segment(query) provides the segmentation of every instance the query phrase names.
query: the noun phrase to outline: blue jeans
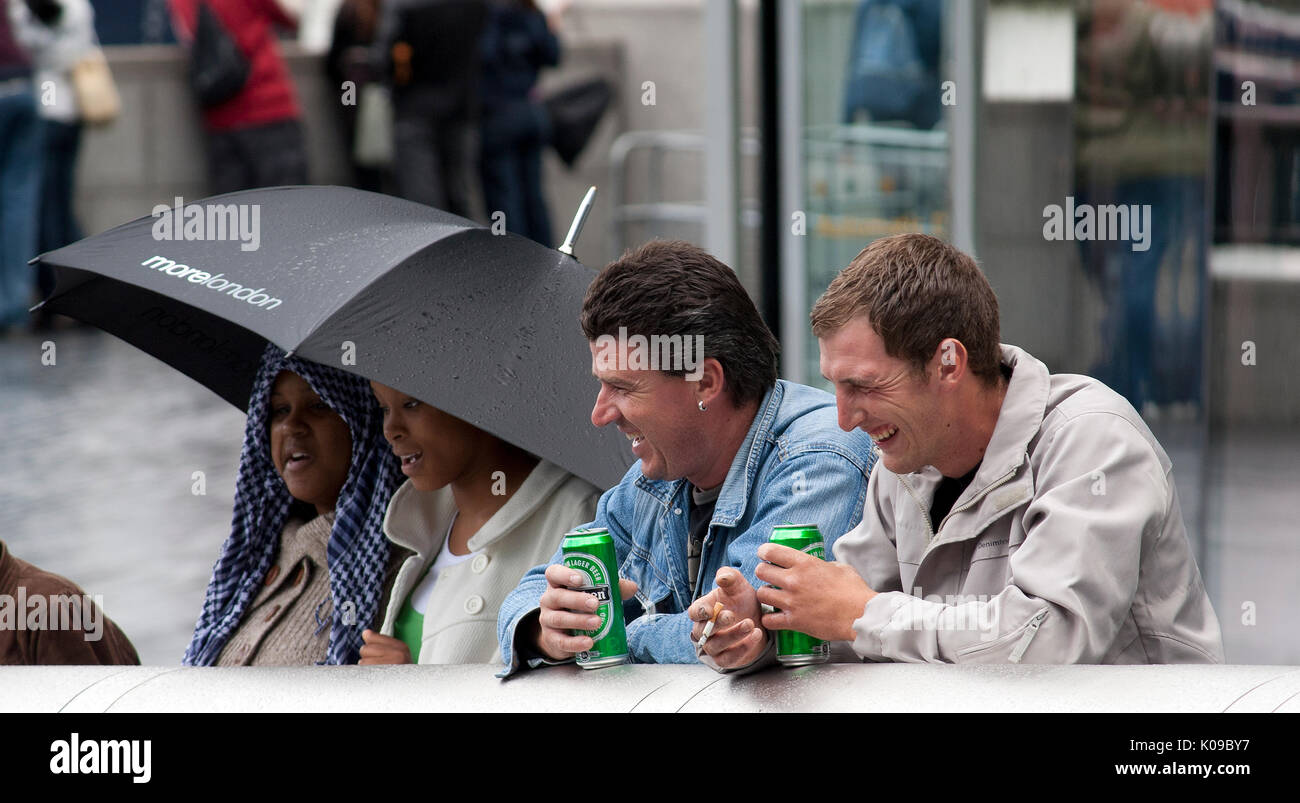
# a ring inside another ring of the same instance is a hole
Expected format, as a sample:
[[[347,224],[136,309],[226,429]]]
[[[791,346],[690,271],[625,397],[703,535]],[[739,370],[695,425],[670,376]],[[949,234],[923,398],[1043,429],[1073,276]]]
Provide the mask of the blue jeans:
[[[26,263],[37,253],[37,211],[41,174],[41,132],[34,91],[28,87],[16,92],[0,90],[0,329],[25,322],[32,299],[32,270]]]
[[[502,211],[507,231],[520,234],[548,248],[552,245],[551,223],[542,189],[541,168],[542,148],[550,140],[549,119],[540,105],[523,100],[485,111],[482,123],[480,171],[485,207],[490,220],[494,212]]]
[[[1139,413],[1147,401],[1162,405],[1179,402],[1201,403],[1203,335],[1206,301],[1206,233],[1202,218],[1206,184],[1200,177],[1154,177],[1120,182],[1105,197],[1079,194],[1079,202],[1151,205],[1150,239],[1147,251],[1134,251],[1128,241],[1080,242],[1085,267],[1097,281],[1106,307],[1101,325],[1102,359],[1089,372],[1128,399]],[[1163,276],[1168,295],[1163,305],[1157,304],[1157,294]],[[1179,303],[1185,295],[1191,302]]]
[[[43,174],[38,232],[38,252],[44,253],[80,240],[83,235],[74,216],[75,173],[82,129],[80,122],[68,123],[45,119],[43,123]],[[47,298],[52,291],[54,282],[52,269],[43,264],[38,271],[37,285],[42,298]]]

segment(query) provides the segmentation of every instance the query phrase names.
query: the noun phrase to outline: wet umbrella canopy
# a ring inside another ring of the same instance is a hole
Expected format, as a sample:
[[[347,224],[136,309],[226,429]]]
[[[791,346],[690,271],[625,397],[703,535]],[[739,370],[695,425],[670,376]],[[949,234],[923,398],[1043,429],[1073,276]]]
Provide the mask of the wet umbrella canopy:
[[[54,268],[57,284],[45,307],[95,325],[135,345],[199,381],[241,409],[246,407],[260,354],[267,340],[302,357],[392,386],[570,470],[602,488],[617,483],[633,460],[627,441],[613,428],[594,429],[588,417],[599,386],[590,373],[590,354],[577,320],[583,295],[594,274],[571,257],[512,234],[498,234],[472,221],[393,197],[340,187],[283,187],[234,193],[155,213],[39,257]]]

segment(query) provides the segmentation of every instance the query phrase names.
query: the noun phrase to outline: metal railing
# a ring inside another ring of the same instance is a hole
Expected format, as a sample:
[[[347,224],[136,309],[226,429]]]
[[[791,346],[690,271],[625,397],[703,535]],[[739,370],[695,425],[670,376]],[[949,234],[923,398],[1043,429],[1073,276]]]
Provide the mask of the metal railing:
[[[705,152],[706,137],[702,132],[678,130],[647,130],[625,132],[616,138],[610,147],[610,175],[609,184],[612,201],[609,238],[610,254],[622,254],[628,244],[627,227],[635,223],[672,223],[704,226],[707,211],[703,201],[665,201],[664,175],[667,158],[674,155]],[[644,200],[633,204],[629,197],[629,164],[632,154],[646,151],[647,166]],[[754,157],[760,153],[758,131],[745,128],[740,137],[740,153],[742,157]],[[747,228],[757,228],[760,222],[758,202],[752,199],[742,202],[741,225]]]

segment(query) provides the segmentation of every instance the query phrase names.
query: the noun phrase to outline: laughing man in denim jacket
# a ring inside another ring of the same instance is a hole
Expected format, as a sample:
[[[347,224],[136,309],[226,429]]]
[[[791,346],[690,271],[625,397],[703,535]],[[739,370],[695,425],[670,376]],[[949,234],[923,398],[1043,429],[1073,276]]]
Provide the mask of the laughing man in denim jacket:
[[[593,372],[602,384],[591,416],[594,426],[615,425],[632,441],[637,461],[619,484],[602,495],[592,527],[607,527],[616,545],[631,659],[638,662],[695,663],[698,656],[686,611],[692,601],[721,583],[755,582],[756,552],[779,523],[817,524],[829,546],[859,523],[875,453],[863,432],[840,430],[833,397],[819,390],[775,379],[778,345],[732,270],[700,249],[687,243],[656,241],[630,253],[606,267],[587,291],[581,321],[591,345]],[[590,637],[569,635],[571,630],[597,627],[595,596],[568,588],[578,584],[557,553],[550,563],[530,570],[500,608],[498,634],[507,676],[522,667],[565,662],[592,645]],[[760,666],[773,641],[749,619],[740,620],[720,618],[715,637],[732,644],[729,666]]]

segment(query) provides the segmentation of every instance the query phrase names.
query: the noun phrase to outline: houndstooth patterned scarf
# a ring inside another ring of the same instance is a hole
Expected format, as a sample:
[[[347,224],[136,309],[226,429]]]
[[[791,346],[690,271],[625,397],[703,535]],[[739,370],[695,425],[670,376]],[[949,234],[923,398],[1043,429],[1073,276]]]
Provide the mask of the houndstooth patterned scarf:
[[[400,479],[400,468],[382,434],[382,420],[367,382],[359,377],[295,357],[288,357],[274,344],[267,346],[251,395],[236,487],[231,535],[224,543],[206,593],[205,603],[183,661],[184,665],[212,665],[257,594],[272,563],[293,499],[272,461],[268,420],[269,397],[275,378],[282,370],[297,373],[348,425],[352,440],[351,466],[336,505],[336,515],[327,549],[332,608],[327,664],[357,663],[362,642],[361,631],[377,619],[390,552],[381,526],[387,504]]]

